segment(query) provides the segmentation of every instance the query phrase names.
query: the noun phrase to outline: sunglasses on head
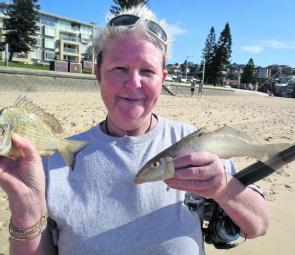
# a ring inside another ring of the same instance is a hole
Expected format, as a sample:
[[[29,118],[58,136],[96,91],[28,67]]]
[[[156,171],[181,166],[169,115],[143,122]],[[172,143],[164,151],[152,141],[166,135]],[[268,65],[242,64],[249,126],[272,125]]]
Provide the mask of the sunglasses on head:
[[[117,26],[134,27],[143,19],[135,15],[127,14],[123,14],[117,16],[113,18],[108,22],[108,26]],[[166,33],[160,25],[153,21],[146,19],[145,18],[145,23],[149,32],[154,36],[161,40],[166,46],[167,43],[167,35]]]

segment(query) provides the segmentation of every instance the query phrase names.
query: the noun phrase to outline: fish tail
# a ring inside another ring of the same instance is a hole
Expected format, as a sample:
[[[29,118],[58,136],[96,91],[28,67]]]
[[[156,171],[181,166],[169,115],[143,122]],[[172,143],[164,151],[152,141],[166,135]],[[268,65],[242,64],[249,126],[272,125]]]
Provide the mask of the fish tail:
[[[64,141],[61,146],[57,149],[63,158],[65,162],[70,168],[72,170],[74,169],[75,161],[75,154],[81,150],[86,146],[88,145],[88,142],[86,141],[78,141],[68,140],[64,140]]]
[[[267,161],[268,159],[272,158],[278,154],[280,152],[290,147],[291,145],[292,144],[284,143],[277,143],[273,144],[269,144],[261,145],[263,148],[263,153],[260,154],[260,157],[257,158],[263,162]]]

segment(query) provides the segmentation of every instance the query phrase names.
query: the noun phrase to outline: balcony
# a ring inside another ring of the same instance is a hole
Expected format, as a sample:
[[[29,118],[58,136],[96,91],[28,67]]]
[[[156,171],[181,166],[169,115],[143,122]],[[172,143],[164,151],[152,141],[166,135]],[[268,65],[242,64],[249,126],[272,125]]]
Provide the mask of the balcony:
[[[64,52],[67,53],[79,54],[79,52],[78,48],[74,48],[64,47]]]

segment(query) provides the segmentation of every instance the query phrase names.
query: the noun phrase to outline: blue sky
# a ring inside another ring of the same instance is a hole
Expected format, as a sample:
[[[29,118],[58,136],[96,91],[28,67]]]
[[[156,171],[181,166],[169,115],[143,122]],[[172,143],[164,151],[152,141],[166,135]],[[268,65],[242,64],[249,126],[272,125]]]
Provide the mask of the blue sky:
[[[215,26],[216,36],[218,38],[226,23],[229,22],[233,42],[231,63],[246,64],[251,57],[256,65],[265,66],[273,64],[285,64],[295,67],[295,0],[149,0],[149,4],[152,9],[160,19],[164,19],[171,27],[174,32],[174,42],[172,50],[172,56],[167,63],[183,63],[186,58],[195,63],[199,63],[201,59],[201,54],[206,39],[210,30],[211,26]],[[113,3],[113,0],[38,0],[42,11],[51,13],[87,22],[95,22],[100,26],[104,25],[105,15]]]

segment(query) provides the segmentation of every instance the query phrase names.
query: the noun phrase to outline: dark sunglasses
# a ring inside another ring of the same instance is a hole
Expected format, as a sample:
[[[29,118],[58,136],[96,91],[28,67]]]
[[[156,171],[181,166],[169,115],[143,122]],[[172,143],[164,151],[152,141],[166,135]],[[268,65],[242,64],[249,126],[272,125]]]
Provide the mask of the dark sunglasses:
[[[135,15],[127,14],[123,14],[117,16],[113,18],[108,22],[107,26],[117,26],[134,27],[139,24],[139,22],[143,19]],[[167,43],[167,35],[166,33],[160,25],[153,21],[146,19],[144,20],[149,32],[154,36],[161,40],[166,46]]]

